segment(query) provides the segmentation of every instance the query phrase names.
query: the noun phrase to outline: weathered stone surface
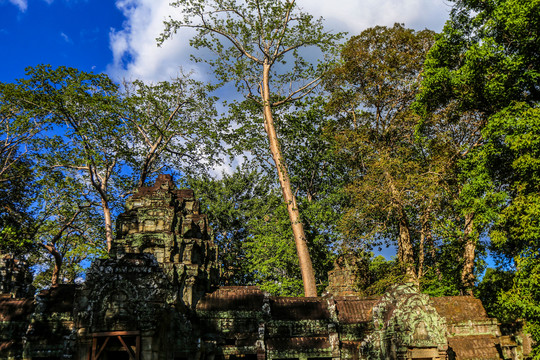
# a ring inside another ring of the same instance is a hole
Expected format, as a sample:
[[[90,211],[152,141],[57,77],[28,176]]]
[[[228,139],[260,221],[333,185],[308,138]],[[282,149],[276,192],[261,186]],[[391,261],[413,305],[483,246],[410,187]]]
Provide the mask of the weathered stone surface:
[[[87,273],[87,279],[78,296],[75,307],[76,319],[78,330],[79,347],[88,349],[93,341],[105,341],[100,338],[95,340],[96,334],[106,339],[108,334],[121,332],[138,335],[142,341],[141,356],[153,359],[171,358],[172,354],[193,353],[197,351],[197,334],[190,320],[194,315],[193,311],[198,301],[218,281],[217,254],[206,216],[199,214],[198,204],[191,190],[177,190],[170,176],[160,174],[154,186],[142,188],[126,202],[126,211],[117,218],[117,238],[113,244],[110,258],[94,262]],[[79,358],[83,359],[86,353],[79,351]],[[122,351],[121,347],[115,350]]]
[[[47,290],[41,291],[35,295],[34,302],[34,309],[29,319],[24,337],[23,358],[27,359],[40,358],[59,358],[72,359],[75,354],[76,332],[73,319],[73,303],[77,288],[75,284],[69,285],[58,285]]]
[[[137,193],[126,201],[126,212],[120,215],[117,220],[117,238],[114,243],[111,253],[111,258],[120,259],[126,254],[150,253],[155,257],[169,279],[180,291],[179,298],[185,306],[193,308],[202,295],[210,290],[211,286],[217,282],[218,273],[217,260],[217,251],[212,239],[212,234],[206,215],[199,214],[199,205],[192,190],[177,190],[170,175],[159,175],[153,187],[141,187]]]
[[[30,317],[34,310],[34,303],[33,298],[17,299],[9,297],[2,297],[0,300],[0,358],[5,359],[12,359],[21,358],[23,349],[24,339],[30,321]]]
[[[334,269],[328,273],[328,280],[329,284],[326,291],[336,296],[343,296],[360,295],[358,290],[368,283],[366,276],[368,272],[368,264],[363,258],[351,253],[346,253],[337,258],[334,263]]]
[[[25,261],[20,259],[18,259],[9,254],[2,254],[0,251],[0,294],[14,298],[22,298],[28,296],[33,296],[34,290],[32,286],[32,275]]]
[[[372,315],[374,331],[363,340],[362,353],[369,359],[396,359],[409,358],[415,349],[423,349],[422,353],[434,355],[428,357],[440,359],[439,354],[446,354],[447,347],[446,328],[446,321],[436,311],[428,295],[419,293],[417,285],[412,283],[393,285],[374,306]]]

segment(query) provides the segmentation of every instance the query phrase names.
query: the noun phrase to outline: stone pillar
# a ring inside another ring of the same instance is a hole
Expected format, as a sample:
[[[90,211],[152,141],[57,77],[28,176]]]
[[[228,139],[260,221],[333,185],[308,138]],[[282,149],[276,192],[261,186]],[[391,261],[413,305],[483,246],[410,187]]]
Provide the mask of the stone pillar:
[[[331,321],[328,325],[328,332],[329,340],[332,350],[332,360],[341,360],[341,349],[338,331],[337,329],[337,325],[339,322],[336,307],[336,303],[332,295],[326,297],[327,307],[329,311]]]

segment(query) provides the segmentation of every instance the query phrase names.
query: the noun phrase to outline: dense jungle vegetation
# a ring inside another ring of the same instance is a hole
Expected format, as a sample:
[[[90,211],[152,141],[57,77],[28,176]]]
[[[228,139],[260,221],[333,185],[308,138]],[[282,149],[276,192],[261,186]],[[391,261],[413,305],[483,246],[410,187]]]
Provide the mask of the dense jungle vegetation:
[[[116,83],[104,74],[87,73],[73,68],[43,65],[27,69],[26,77],[13,83],[0,83],[0,251],[26,258],[33,266],[37,288],[84,279],[84,270],[92,259],[106,256],[115,235],[114,221],[127,197],[139,186],[151,184],[158,173],[174,174],[177,184],[194,189],[211,221],[221,256],[221,282],[230,285],[256,284],[268,292],[281,295],[322,294],[335,258],[345,253],[357,256],[365,277],[356,290],[365,295],[381,294],[389,284],[408,279],[419,282],[421,290],[434,296],[468,294],[480,297],[491,316],[508,323],[523,318],[537,343],[540,336],[540,0],[453,0],[453,9],[442,32],[414,31],[398,23],[392,27],[376,26],[351,37],[326,31],[323,21],[301,12],[293,1],[250,0],[241,5],[232,0],[182,0],[172,4],[171,12],[180,6],[186,15],[183,21],[167,21],[158,42],[175,41],[174,34],[186,27],[195,28],[194,55],[215,53],[195,59],[214,69],[215,81],[206,85],[183,73],[172,81],[149,84],[139,81]],[[218,99],[215,91],[223,85],[238,92],[232,99]],[[382,247],[396,248],[396,256],[390,260],[373,254]],[[225,111],[216,111],[223,100]]]

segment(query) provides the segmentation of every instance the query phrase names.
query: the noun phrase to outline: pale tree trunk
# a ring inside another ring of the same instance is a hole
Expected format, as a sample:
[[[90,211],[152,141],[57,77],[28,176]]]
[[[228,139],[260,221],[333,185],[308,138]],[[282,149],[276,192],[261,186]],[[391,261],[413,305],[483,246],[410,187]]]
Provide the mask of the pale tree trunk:
[[[79,207],[78,211],[73,215],[69,221],[65,223],[51,241],[50,243],[40,243],[39,245],[49,252],[53,256],[55,263],[52,274],[51,285],[54,286],[59,283],[59,276],[63,263],[63,255],[57,250],[56,245],[57,241],[62,237],[64,232],[67,228],[71,226],[78,216],[86,206],[82,207]]]
[[[63,261],[63,259],[61,255],[55,250],[52,254],[55,260],[55,267],[54,265],[52,276],[51,283],[53,286],[59,284],[59,276]]]
[[[423,227],[422,228],[420,236],[419,252],[418,269],[417,274],[418,272],[418,279],[421,279],[423,276],[423,270],[425,258],[425,254],[424,250],[425,244],[426,234]]]
[[[107,247],[107,251],[110,252],[112,247],[113,237],[112,220],[111,211],[107,201],[106,200],[102,198],[101,201],[105,224],[106,237]]]
[[[89,166],[88,170],[90,174],[91,183],[98,192],[100,196],[102,211],[103,211],[105,226],[107,249],[108,252],[110,252],[112,247],[113,237],[113,225],[111,212],[110,207],[108,202],[107,189],[107,184],[109,177],[113,170],[116,162],[116,159],[107,167],[106,172],[103,176],[100,176],[95,166]]]
[[[159,149],[163,142],[167,143],[171,140],[171,136],[164,140],[162,135],[160,135],[153,144],[148,140],[147,144],[150,148],[145,156],[145,159],[141,171],[140,178],[137,185],[137,189],[143,186],[151,172],[153,166],[159,155],[163,149],[163,147],[161,151]],[[142,135],[146,138],[149,139],[144,133],[140,130]],[[176,109],[175,111],[172,116],[176,113]]]
[[[474,234],[474,225],[473,223],[474,213],[469,213],[465,215],[465,220],[464,239],[465,241],[463,254],[464,262],[461,274],[461,280],[463,288],[466,294],[472,296],[475,279],[474,271],[474,267],[475,253],[477,241]]]
[[[313,267],[310,256],[304,231],[295,197],[292,191],[286,164],[282,154],[275,129],[270,101],[269,76],[270,64],[265,63],[263,67],[263,80],[261,88],[261,92],[263,103],[264,120],[265,130],[268,136],[270,149],[276,168],[280,185],[282,190],[284,200],[286,204],[290,220],[297,251],[302,278],[304,286],[304,292],[306,297],[313,297],[317,296],[316,284]]]

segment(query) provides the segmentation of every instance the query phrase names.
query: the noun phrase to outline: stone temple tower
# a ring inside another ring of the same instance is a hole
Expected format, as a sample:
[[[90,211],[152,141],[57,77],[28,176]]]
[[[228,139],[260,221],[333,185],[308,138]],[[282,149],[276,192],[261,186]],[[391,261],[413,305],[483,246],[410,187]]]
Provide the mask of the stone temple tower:
[[[141,187],[136,194],[126,201],[125,212],[117,218],[117,238],[113,245],[111,257],[121,258],[126,254],[150,253],[154,255],[170,281],[180,286],[180,296],[183,303],[187,306],[192,308],[201,297],[210,290],[210,286],[217,281],[218,273],[216,248],[211,238],[211,232],[206,215],[199,212],[199,202],[195,199],[193,190],[177,190],[171,176],[161,174],[152,187]]]
[[[34,289],[32,286],[32,275],[26,262],[10,254],[3,254],[0,250],[0,297],[5,297],[20,298],[33,295]]]
[[[128,353],[130,359],[163,360],[175,357],[187,358],[198,349],[197,332],[192,323],[197,302],[217,284],[218,276],[217,254],[206,215],[199,214],[199,205],[192,190],[177,190],[170,175],[160,175],[152,187],[142,187],[126,203],[125,212],[117,217],[117,235],[108,258],[95,261],[87,272],[86,281],[75,297],[74,309],[78,359],[106,360],[127,358]]]

